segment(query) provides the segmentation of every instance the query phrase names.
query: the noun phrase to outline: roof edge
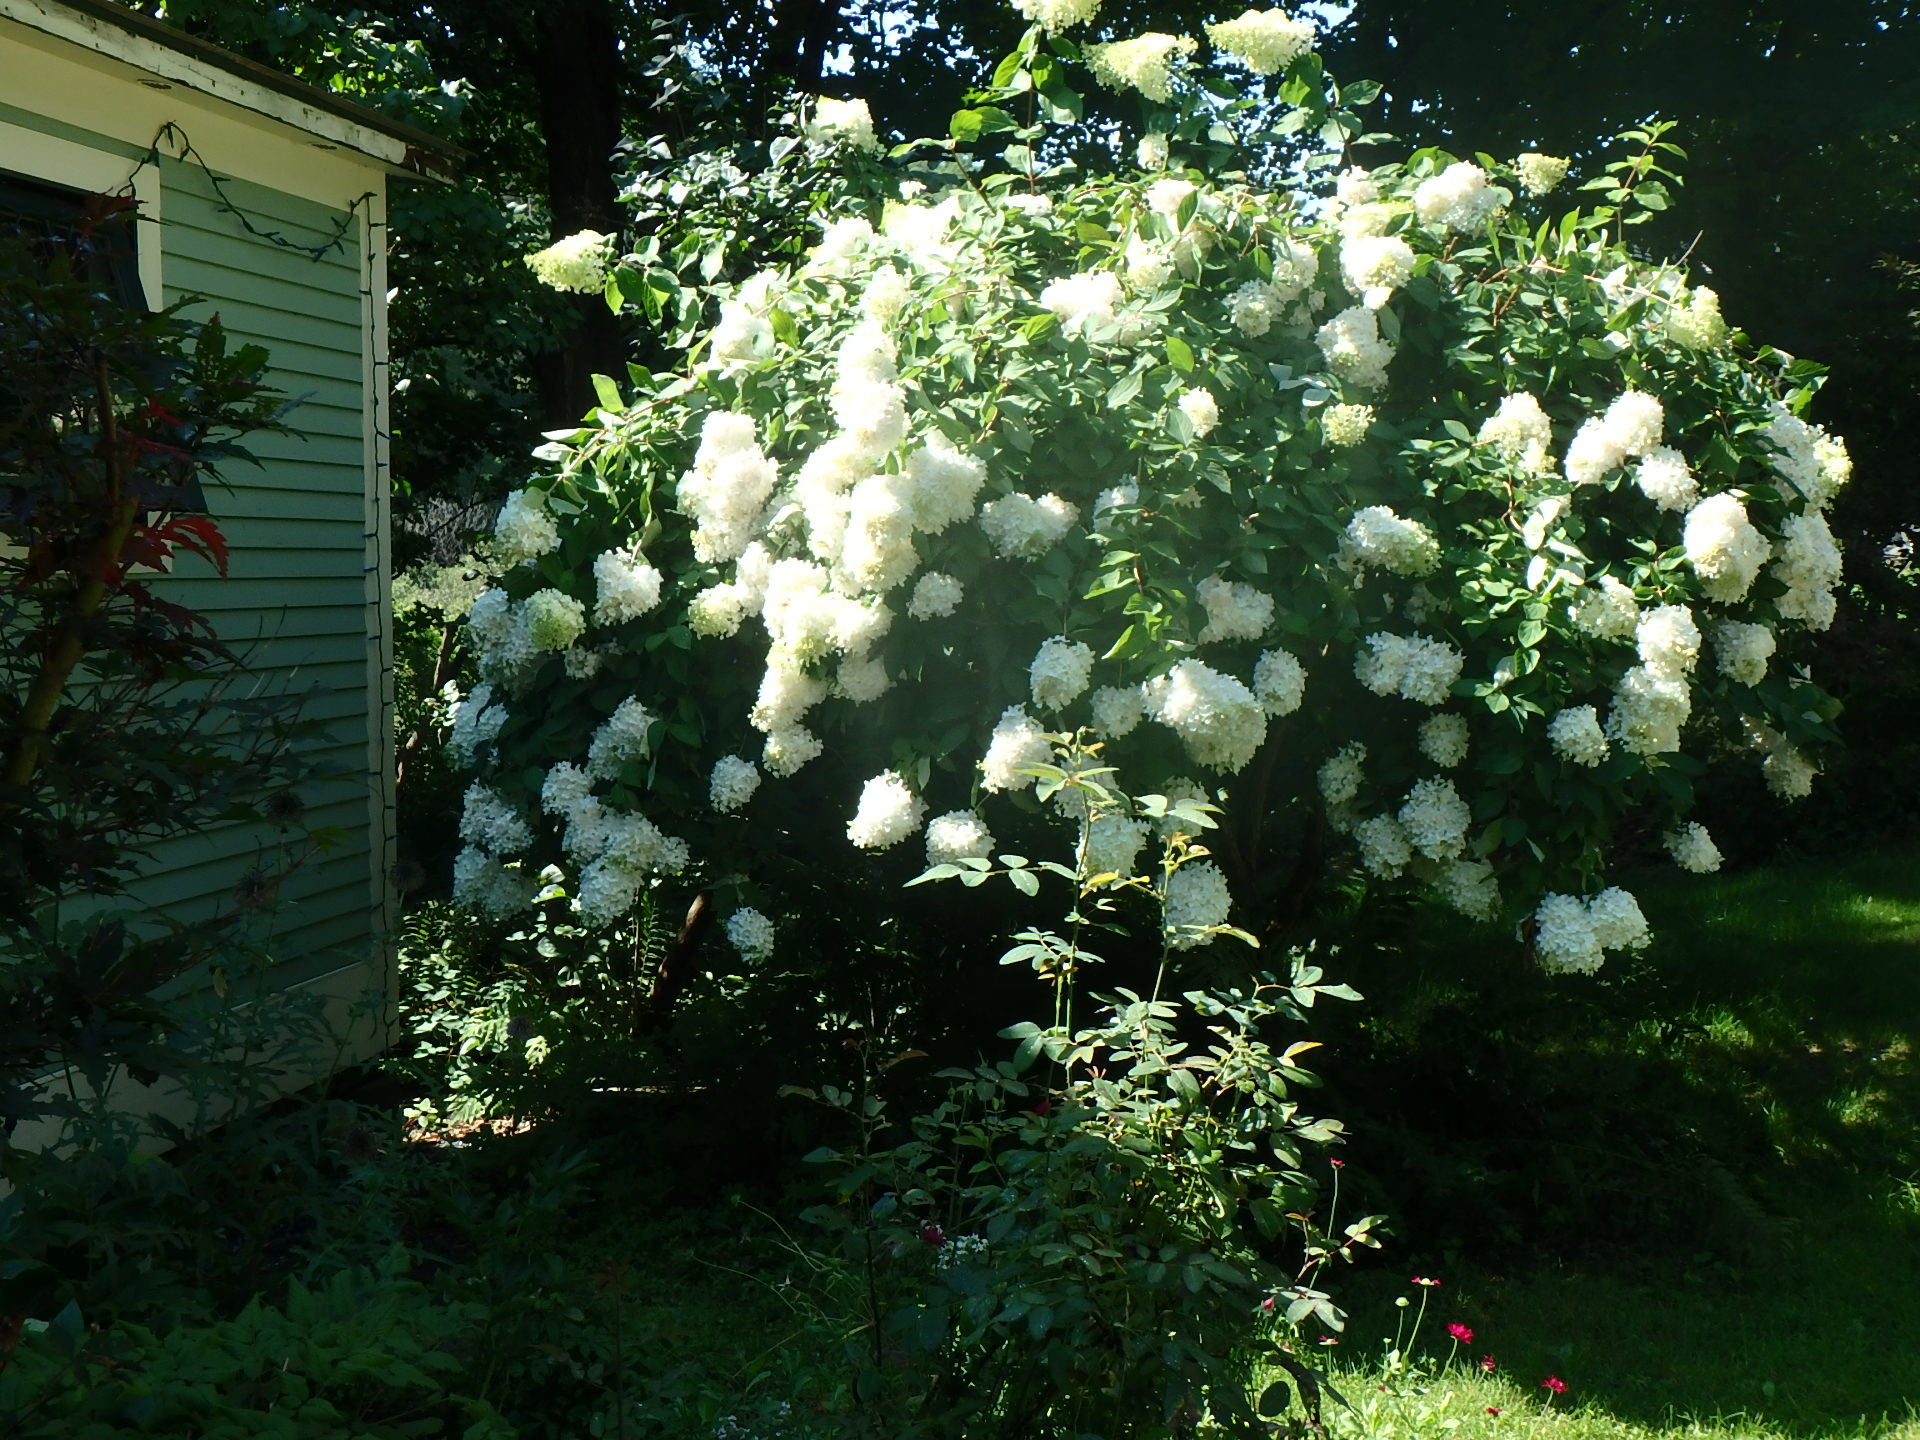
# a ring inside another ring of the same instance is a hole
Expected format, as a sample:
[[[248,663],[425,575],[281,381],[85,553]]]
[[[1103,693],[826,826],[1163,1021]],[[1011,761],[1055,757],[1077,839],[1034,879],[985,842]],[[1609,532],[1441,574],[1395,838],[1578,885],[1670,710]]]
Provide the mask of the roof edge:
[[[403,173],[443,182],[452,180],[468,154],[460,147],[415,126],[305,82],[110,0],[0,0],[0,16],[82,45],[85,39],[41,22],[64,10],[84,22],[106,26],[299,104],[396,143],[396,153],[373,156]],[[279,121],[316,134],[298,120],[276,112],[262,112]]]

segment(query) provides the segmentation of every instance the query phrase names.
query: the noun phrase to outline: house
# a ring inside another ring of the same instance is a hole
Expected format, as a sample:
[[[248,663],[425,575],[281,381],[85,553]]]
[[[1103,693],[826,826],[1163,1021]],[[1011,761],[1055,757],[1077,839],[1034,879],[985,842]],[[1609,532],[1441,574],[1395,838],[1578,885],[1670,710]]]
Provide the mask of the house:
[[[227,579],[188,557],[164,581],[169,598],[204,614],[265,684],[310,694],[305,716],[323,723],[315,754],[336,775],[307,796],[307,818],[339,838],[282,884],[266,941],[273,990],[304,990],[323,999],[337,1045],[312,1070],[362,1058],[385,1045],[391,1023],[394,825],[388,523],[385,234],[389,180],[446,179],[458,152],[425,134],[102,0],[0,0],[0,205],[56,207],[85,193],[130,194],[139,202],[130,302],[159,308],[194,296],[189,317],[218,312],[234,340],[262,345],[270,354],[269,384],[299,402],[287,418],[296,435],[263,435],[250,442],[263,467],[235,467],[206,498],[232,550]],[[273,836],[230,824],[159,846],[137,897],[183,920],[226,905]]]

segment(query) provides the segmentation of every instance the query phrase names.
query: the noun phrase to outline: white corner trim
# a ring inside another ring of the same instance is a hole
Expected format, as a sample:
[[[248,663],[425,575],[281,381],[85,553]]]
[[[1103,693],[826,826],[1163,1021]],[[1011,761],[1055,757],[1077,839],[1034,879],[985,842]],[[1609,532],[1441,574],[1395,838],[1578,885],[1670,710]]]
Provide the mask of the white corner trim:
[[[118,194],[130,187],[139,207],[140,222],[136,234],[136,255],[140,282],[149,309],[159,309],[164,304],[162,182],[156,166],[142,166],[119,155],[0,121],[0,169],[55,184],[96,194]]]

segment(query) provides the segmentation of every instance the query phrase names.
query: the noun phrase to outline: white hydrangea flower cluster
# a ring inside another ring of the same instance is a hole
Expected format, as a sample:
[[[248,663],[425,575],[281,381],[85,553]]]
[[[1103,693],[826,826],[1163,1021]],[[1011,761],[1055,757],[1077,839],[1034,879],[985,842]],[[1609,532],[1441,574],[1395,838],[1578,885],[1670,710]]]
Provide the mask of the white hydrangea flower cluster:
[[[1250,280],[1242,283],[1229,295],[1227,303],[1230,321],[1242,335],[1250,339],[1263,337],[1311,287],[1318,275],[1319,253],[1305,241],[1290,238],[1277,243],[1272,252],[1272,275],[1270,280]]]
[[[1602,415],[1590,417],[1576,434],[1567,451],[1564,462],[1566,478],[1575,486],[1603,482],[1609,472],[1624,465],[1628,459],[1646,455],[1659,446],[1664,432],[1664,410],[1658,398],[1631,389],[1613,401]]]
[[[956,810],[931,818],[927,824],[925,834],[926,859],[929,866],[954,863],[963,859],[989,857],[995,845],[995,838],[980,817],[972,810]]]
[[[1343,534],[1339,554],[1340,563],[1349,568],[1377,567],[1408,578],[1418,578],[1435,572],[1442,554],[1435,535],[1421,522],[1400,517],[1389,506],[1377,505],[1363,508],[1354,515]]]
[[[1727,620],[1719,623],[1711,629],[1717,669],[1741,685],[1757,686],[1764,680],[1768,663],[1776,648],[1777,638],[1768,625]]]
[[[1203,388],[1193,388],[1183,392],[1178,401],[1178,407],[1191,425],[1195,438],[1203,438],[1215,428],[1220,418],[1220,410],[1216,399],[1210,390]]]
[[[1649,450],[1634,469],[1633,478],[1638,488],[1662,510],[1679,512],[1689,510],[1699,497],[1699,484],[1684,456],[1677,449],[1662,445]]]
[[[1064,708],[1086,691],[1090,683],[1094,652],[1086,644],[1055,636],[1042,643],[1029,667],[1030,689],[1034,705],[1041,710],[1058,710]]]
[[[1680,747],[1680,731],[1691,715],[1691,694],[1687,678],[1697,661],[1703,639],[1689,608],[1683,605],[1663,605],[1641,615],[1635,635],[1641,663],[1626,671],[1616,688],[1606,727],[1608,735],[1631,754],[1644,755],[1676,752]]]
[[[1013,0],[1014,9],[1032,23],[1039,24],[1049,32],[1059,32],[1091,20],[1097,16],[1102,0]]]
[[[1075,274],[1053,281],[1040,292],[1038,303],[1057,317],[1065,335],[1082,335],[1089,331],[1111,328],[1116,324],[1118,309],[1124,298],[1121,282],[1118,276],[1108,270]]]
[[[1375,407],[1369,405],[1340,403],[1325,407],[1321,412],[1322,431],[1328,444],[1335,448],[1352,448],[1362,443],[1376,421]]]
[[[1683,543],[1687,558],[1709,599],[1728,604],[1743,600],[1771,554],[1771,545],[1752,524],[1738,495],[1725,491],[1702,500],[1689,511],[1684,524]]]
[[[1777,451],[1773,468],[1816,509],[1825,510],[1850,478],[1853,464],[1842,439],[1827,434],[1821,426],[1809,424],[1777,402],[1764,437]]]
[[[1784,619],[1798,620],[1809,629],[1819,631],[1830,627],[1837,609],[1834,591],[1842,575],[1842,555],[1823,514],[1816,509],[1788,517],[1782,524],[1782,543],[1771,573],[1788,587],[1773,603]]]
[[[1418,780],[1408,794],[1396,818],[1413,848],[1429,859],[1438,861],[1459,859],[1464,853],[1472,813],[1451,780],[1443,776]]]
[[[609,237],[592,230],[583,230],[525,257],[525,263],[540,282],[562,292],[596,294],[605,288],[611,258]]]
[[[1231,897],[1225,874],[1212,861],[1192,861],[1178,867],[1167,879],[1163,901],[1163,922],[1171,949],[1186,950],[1209,944],[1213,937],[1204,932],[1227,922],[1231,909]]]
[[[759,770],[752,761],[726,754],[716,761],[710,774],[709,799],[711,807],[719,813],[733,813],[746,806],[761,783]]]
[[[476,780],[465,792],[459,834],[461,839],[497,857],[518,855],[532,843],[532,830],[523,816],[506,800],[495,791]]]
[[[1287,650],[1270,650],[1262,653],[1255,665],[1252,680],[1253,692],[1268,716],[1277,718],[1291,714],[1299,709],[1305,697],[1306,673],[1300,661]]]
[[[559,590],[544,587],[524,601],[524,622],[527,641],[536,653],[552,653],[565,651],[584,634],[587,624],[585,607],[581,602]]]
[[[1547,894],[1535,914],[1535,946],[1542,968],[1552,974],[1592,974],[1602,966],[1608,950],[1641,949],[1651,942],[1651,933],[1633,895],[1617,887],[1610,887],[1587,899],[1563,894]]]
[[[1421,222],[1461,234],[1480,230],[1506,202],[1506,192],[1489,184],[1485,171],[1471,162],[1456,162],[1437,175],[1424,180],[1416,187],[1412,199],[1414,211]]]
[[[1711,873],[1719,870],[1724,859],[1705,827],[1697,822],[1689,822],[1663,835],[1663,844],[1676,865],[1685,870],[1695,873]]]
[[[1052,492],[1037,498],[1015,491],[981,506],[979,521],[996,553],[1005,559],[1034,560],[1045,554],[1062,540],[1078,521],[1078,508]]]
[[[1632,589],[1616,577],[1610,575],[1601,577],[1571,609],[1571,618],[1576,627],[1595,638],[1613,640],[1627,640],[1636,634],[1639,621],[1639,608]]]
[[[1347,384],[1366,389],[1376,389],[1386,385],[1386,370],[1395,353],[1394,348],[1381,337],[1376,310],[1361,304],[1339,312],[1316,332],[1315,341],[1332,373]]]
[[[1443,704],[1464,666],[1464,655],[1446,643],[1420,635],[1398,636],[1382,631],[1367,637],[1355,663],[1355,677],[1373,693],[1383,696],[1396,695],[1419,704],[1437,706]]]
[[[1266,737],[1266,711],[1253,693],[1238,678],[1215,671],[1197,659],[1181,660],[1172,670],[1145,683],[1143,693],[1147,715],[1176,732],[1193,762],[1207,769],[1236,772],[1245,767]]]
[[[1081,843],[1080,872],[1083,877],[1111,874],[1122,880],[1132,877],[1137,859],[1150,834],[1150,828],[1144,821],[1115,811],[1108,811],[1095,816],[1085,824]]]
[[[1528,392],[1514,392],[1503,397],[1495,414],[1482,423],[1477,437],[1480,443],[1489,446],[1502,456],[1519,464],[1530,474],[1539,475],[1551,472],[1552,424],[1536,397]]]
[[[506,564],[517,564],[533,560],[558,548],[560,541],[557,523],[548,507],[545,492],[535,489],[520,489],[508,494],[495,521],[494,536],[497,554]]]
[[[737,558],[756,535],[777,480],[777,466],[763,453],[757,441],[756,424],[752,415],[730,412],[713,412],[706,417],[693,469],[682,476],[678,492],[679,508],[694,522],[692,541],[696,557],[709,565]]]
[[[1251,585],[1211,575],[1198,583],[1195,594],[1205,611],[1208,620],[1196,639],[1196,644],[1203,645],[1224,641],[1259,639],[1271,627],[1275,610],[1274,598]]]
[[[1308,21],[1294,19],[1278,8],[1263,11],[1249,9],[1234,20],[1206,24],[1206,34],[1215,47],[1241,61],[1255,75],[1270,75],[1285,70],[1293,60],[1313,47],[1316,35],[1315,25]]]
[[[1146,711],[1145,699],[1139,686],[1116,687],[1106,686],[1095,690],[1090,703],[1092,726],[1101,736],[1110,739],[1122,738],[1134,731],[1145,717]]]
[[[1085,46],[1083,53],[1096,81],[1113,90],[1136,89],[1157,102],[1166,103],[1171,93],[1171,63],[1174,57],[1192,54],[1198,43],[1190,37],[1147,31],[1133,39]]]
[[[590,743],[587,771],[595,779],[614,779],[627,762],[644,758],[650,753],[649,734],[655,719],[636,697],[628,697],[596,730]]]
[[[1357,797],[1364,779],[1364,766],[1368,753],[1365,743],[1354,741],[1348,743],[1322,764],[1317,773],[1317,784],[1328,810],[1338,810],[1351,804]]]
[[[1470,730],[1465,716],[1442,711],[1433,715],[1423,722],[1418,731],[1418,748],[1425,757],[1442,768],[1455,768],[1465,760],[1470,747]]]
[[[887,849],[919,830],[928,808],[897,773],[885,772],[867,781],[863,788],[855,815],[847,827],[848,839],[863,849]]]
[[[1550,193],[1562,183],[1570,168],[1570,160],[1537,152],[1529,152],[1519,156],[1514,167],[1522,186],[1530,196],[1537,197]]]
[[[1667,336],[1682,347],[1691,350],[1713,350],[1725,345],[1729,337],[1729,328],[1721,313],[1719,297],[1712,289],[1701,285],[1674,299],[1667,310],[1664,323]]]
[[[598,625],[613,625],[640,618],[655,608],[660,601],[664,578],[658,569],[643,559],[636,542],[624,548],[608,550],[596,557],[593,568],[596,589],[593,622]]]
[[[1363,867],[1375,877],[1386,880],[1396,879],[1403,875],[1413,859],[1413,850],[1406,830],[1395,816],[1384,814],[1370,817],[1353,826],[1351,835]]]
[[[758,910],[750,907],[740,907],[730,915],[725,927],[726,938],[743,960],[750,964],[761,963],[771,957],[775,949],[776,931],[772,921]]]
[[[992,793],[1031,788],[1036,782],[1036,777],[1021,772],[1034,766],[1052,763],[1052,749],[1044,730],[1027,715],[1024,706],[1014,705],[1004,711],[992,734],[987,751],[980,764],[983,788]]]
[[[1340,262],[1344,279],[1350,291],[1363,299],[1368,308],[1377,309],[1389,299],[1393,290],[1405,284],[1413,275],[1415,254],[1405,241],[1395,236],[1356,235],[1346,238],[1340,247]]]
[[[877,152],[882,149],[868,104],[864,99],[842,100],[824,96],[816,99],[812,116],[803,124],[802,131],[807,140],[824,148],[844,146],[857,151]]]
[[[1580,705],[1560,710],[1548,724],[1548,738],[1556,754],[1571,763],[1591,768],[1600,765],[1610,753],[1610,746],[1594,705]]]
[[[960,581],[942,572],[929,571],[922,574],[916,582],[907,607],[908,617],[922,621],[949,616],[957,609],[964,596],[964,588]]]

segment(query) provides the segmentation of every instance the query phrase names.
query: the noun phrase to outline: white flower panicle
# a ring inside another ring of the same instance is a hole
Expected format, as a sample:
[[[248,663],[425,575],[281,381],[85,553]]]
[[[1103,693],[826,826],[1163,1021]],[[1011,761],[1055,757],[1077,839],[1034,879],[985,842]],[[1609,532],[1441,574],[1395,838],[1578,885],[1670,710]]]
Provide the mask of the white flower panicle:
[[[1052,749],[1043,729],[1027,716],[1024,706],[1014,705],[1004,711],[992,734],[987,751],[981,762],[982,788],[994,793],[1031,788],[1038,777],[1021,772],[1034,766],[1052,763]]]
[[[1685,554],[1709,598],[1722,603],[1734,603],[1744,599],[1771,554],[1771,546],[1750,521],[1742,501],[1733,493],[1720,493],[1700,501],[1687,514],[1683,531]]]
[[[910,454],[903,470],[908,484],[913,528],[922,533],[937,533],[974,516],[977,497],[986,480],[985,466],[975,457],[955,450],[937,437]]]
[[[1102,736],[1109,739],[1121,738],[1133,732],[1145,717],[1145,700],[1139,686],[1115,687],[1107,686],[1095,689],[1090,702],[1092,727]]]
[[[1396,818],[1414,848],[1430,860],[1456,860],[1464,854],[1471,812],[1449,778],[1437,777],[1419,780],[1410,790]]]
[[[1514,392],[1503,397],[1495,414],[1482,423],[1477,439],[1506,458],[1518,462],[1532,474],[1544,473],[1551,469],[1552,424],[1536,397],[1528,392]]]
[[[865,782],[856,813],[846,828],[849,841],[864,849],[887,849],[920,829],[927,808],[896,772],[884,772]]]
[[[1055,636],[1042,643],[1029,667],[1030,688],[1034,704],[1041,710],[1062,710],[1088,689],[1095,653],[1084,643],[1070,641],[1063,636]]]
[[[610,260],[610,242],[607,236],[592,230],[583,230],[525,257],[525,263],[540,282],[559,291],[575,293],[599,293],[605,288]]]
[[[1038,304],[1058,317],[1063,333],[1070,335],[1083,334],[1092,329],[1110,327],[1115,323],[1123,295],[1120,277],[1109,271],[1079,273],[1052,281],[1039,293]]]
[[[1643,493],[1664,511],[1685,511],[1694,505],[1699,496],[1699,485],[1685,458],[1679,451],[1667,446],[1658,446],[1648,451],[1634,470],[1634,482]]]
[[[867,103],[864,99],[840,100],[829,97],[820,97],[816,100],[812,117],[802,127],[806,139],[824,147],[844,146],[858,151],[877,152],[883,147],[875,134],[874,123]]]
[[[1563,894],[1547,894],[1535,914],[1535,946],[1543,969],[1554,974],[1592,974],[1603,965],[1606,950],[1641,949],[1650,942],[1651,934],[1632,894],[1613,886],[1586,900]]]
[[[1243,336],[1250,339],[1259,338],[1267,334],[1286,307],[1288,299],[1278,295],[1272,285],[1255,280],[1245,282],[1234,290],[1227,301],[1230,320]]]
[[[749,594],[738,585],[720,583],[698,593],[689,604],[688,623],[695,634],[705,638],[725,638],[736,634],[751,606]]]
[[[1607,722],[1607,733],[1631,754],[1646,755],[1677,752],[1680,747],[1680,732],[1691,715],[1691,695],[1685,675],[1647,664],[1631,667],[1617,684]]]
[[[1173,253],[1167,247],[1136,236],[1128,245],[1124,253],[1125,277],[1129,286],[1136,291],[1150,293],[1157,290],[1173,276],[1175,265]]]
[[[1406,831],[1395,817],[1383,814],[1367,818],[1354,826],[1351,835],[1364,868],[1378,878],[1389,880],[1399,878],[1412,861],[1413,851]]]
[[[884,324],[892,322],[901,314],[911,294],[911,279],[891,265],[885,265],[872,274],[862,295],[861,306],[864,313],[874,320]]]
[[[1382,193],[1379,183],[1373,179],[1370,170],[1358,167],[1349,167],[1336,178],[1336,200],[1343,206],[1358,206],[1372,204],[1379,201]]]
[[[1663,845],[1679,868],[1695,873],[1711,873],[1720,869],[1723,857],[1705,827],[1697,822],[1690,822],[1663,835]]]
[[[1109,811],[1096,816],[1086,823],[1082,836],[1080,873],[1085,877],[1111,874],[1123,880],[1132,876],[1137,857],[1145,845],[1150,833],[1149,827],[1144,821],[1116,812]]]
[[[1206,931],[1225,924],[1231,912],[1231,897],[1225,874],[1209,860],[1183,864],[1167,878],[1163,904],[1163,921],[1172,949],[1185,950],[1208,944],[1212,938]]]
[[[1192,427],[1194,435],[1198,438],[1203,438],[1215,428],[1220,418],[1218,403],[1210,390],[1202,388],[1184,390],[1177,405]]]
[[[709,785],[709,801],[714,811],[731,814],[746,805],[761,783],[760,772],[752,761],[727,754],[716,761],[711,771]]]
[[[770,774],[778,778],[789,778],[824,752],[823,742],[803,725],[793,724],[768,732],[762,752],[762,763]]]
[[[598,625],[612,625],[639,618],[658,606],[663,586],[662,572],[643,559],[636,543],[624,548],[605,551],[594,560],[593,571],[597,588],[592,620]]]
[[[1418,734],[1418,748],[1425,757],[1442,768],[1455,768],[1465,760],[1470,747],[1470,733],[1467,720],[1461,715],[1443,712],[1434,714],[1421,724]]]
[[[1278,718],[1294,713],[1303,704],[1306,679],[1304,667],[1294,655],[1284,650],[1264,651],[1255,665],[1252,680],[1253,691],[1267,715]]]
[[[1774,603],[1783,619],[1798,620],[1812,630],[1826,630],[1837,612],[1833,589],[1839,583],[1842,571],[1842,555],[1823,514],[1814,510],[1788,517],[1782,524],[1782,545],[1770,572],[1788,588]]]
[[[997,554],[1006,559],[1034,560],[1045,554],[1063,539],[1078,519],[1078,508],[1051,492],[1037,499],[1022,492],[1015,492],[981,506],[979,522]]]
[[[494,535],[500,558],[508,564],[516,564],[532,560],[558,548],[560,541],[556,520],[548,508],[545,492],[521,488],[508,495],[495,521]]]
[[[1581,705],[1560,710],[1549,723],[1547,733],[1555,753],[1568,762],[1588,767],[1597,767],[1608,757],[1610,747],[1594,705]]]
[[[1171,160],[1171,153],[1168,138],[1164,132],[1150,131],[1142,136],[1136,146],[1136,162],[1141,170],[1163,170]]]
[[[948,616],[954,613],[964,596],[964,589],[960,581],[949,575],[936,571],[926,571],[917,580],[907,606],[907,613],[910,618],[923,621]]]
[[[1824,510],[1851,477],[1852,463],[1842,439],[1827,434],[1822,427],[1804,422],[1777,401],[1773,407],[1773,418],[1764,434],[1767,441],[1778,451],[1773,466],[1814,508]]]
[[[1386,369],[1396,351],[1380,336],[1377,311],[1363,305],[1343,310],[1319,328],[1315,336],[1316,343],[1332,373],[1346,383],[1366,389],[1378,388],[1386,384]]]
[[[1441,549],[1432,532],[1419,521],[1401,518],[1388,506],[1376,505],[1363,508],[1352,517],[1344,533],[1340,548],[1340,562],[1354,568],[1378,567],[1413,579],[1433,573],[1440,563]]]
[[[1474,919],[1491,920],[1497,917],[1502,905],[1497,875],[1490,862],[1483,860],[1456,860],[1438,865],[1434,883],[1442,897],[1453,909]]]
[[[1038,24],[1051,33],[1065,30],[1095,18],[1103,0],[1013,0],[1014,9],[1032,23]]]
[[[1777,738],[1762,761],[1763,777],[1770,790],[1779,798],[1790,801],[1804,798],[1810,794],[1817,768],[1798,749]]]
[[[1362,444],[1377,418],[1372,405],[1342,403],[1327,406],[1321,412],[1322,430],[1328,444],[1335,448],[1350,448]]]
[[[1718,671],[1740,684],[1757,687],[1765,678],[1768,662],[1775,651],[1777,640],[1772,628],[1762,623],[1749,623],[1727,620],[1713,626],[1711,634]]]
[[[1274,599],[1252,585],[1211,576],[1200,581],[1194,594],[1205,610],[1207,621],[1197,637],[1196,643],[1202,645],[1223,641],[1259,639],[1271,627],[1275,609]]]
[[[1235,19],[1205,25],[1206,34],[1215,47],[1241,61],[1254,75],[1270,75],[1285,70],[1293,60],[1313,47],[1316,31],[1312,22],[1290,18],[1281,8],[1265,10],[1248,9]]]
[[[1354,741],[1347,744],[1321,765],[1317,773],[1317,783],[1324,801],[1330,809],[1347,806],[1357,798],[1364,776],[1364,765],[1368,752],[1363,742]]]
[[[1407,243],[1398,237],[1361,235],[1348,237],[1340,248],[1340,260],[1343,276],[1350,291],[1359,296],[1366,296],[1376,291],[1388,293],[1405,284],[1413,275],[1415,255]]]
[[[1519,156],[1515,165],[1516,172],[1522,186],[1530,196],[1537,197],[1550,193],[1562,183],[1571,167],[1568,159],[1535,152],[1529,152]]]
[[[926,859],[929,866],[953,863],[963,859],[989,857],[996,843],[994,836],[976,813],[970,810],[956,810],[931,818],[927,824],[925,834]]]
[[[1684,605],[1664,605],[1645,612],[1640,618],[1636,635],[1637,648],[1641,659],[1652,671],[1666,678],[1680,678],[1692,672],[1698,659],[1702,638],[1690,608]]]
[[[1190,37],[1148,32],[1129,40],[1085,46],[1083,52],[1095,79],[1111,90],[1137,89],[1155,101],[1166,103],[1171,93],[1171,61],[1174,56],[1192,54],[1198,43]]]
[[[1571,617],[1577,628],[1598,639],[1625,640],[1636,636],[1639,619],[1638,605],[1631,588],[1614,576],[1603,576],[1571,609]]]
[[[737,559],[757,533],[763,512],[777,482],[777,466],[759,449],[752,415],[715,411],[706,417],[694,467],[682,477],[677,493],[680,509],[694,522],[692,541],[696,557],[707,564]]]
[[[1194,762],[1208,769],[1236,772],[1245,767],[1266,737],[1266,712],[1251,691],[1235,677],[1217,672],[1198,660],[1190,658],[1180,661],[1172,670],[1145,683],[1142,691],[1148,716],[1176,732]]]
[[[492,745],[509,715],[505,706],[493,702],[493,687],[485,682],[477,685],[466,698],[457,702],[453,708],[447,745],[451,757],[462,766],[471,766],[477,762],[485,748]]]
[[[644,758],[649,754],[648,734],[654,718],[636,697],[628,697],[595,731],[588,753],[588,773],[597,779],[614,779],[628,761]]]
[[[742,959],[751,964],[760,963],[771,957],[775,949],[776,931],[772,921],[758,910],[750,907],[742,907],[735,910],[728,920],[725,929],[728,940]]]
[[[1575,486],[1598,483],[1629,459],[1647,454],[1659,447],[1664,431],[1664,411],[1657,398],[1631,389],[1614,400],[1603,415],[1589,418],[1576,434],[1565,456],[1565,474]]]
[[[1713,350],[1725,345],[1729,337],[1729,328],[1721,313],[1719,297],[1715,291],[1701,285],[1675,299],[1668,309],[1665,318],[1665,330],[1668,337],[1684,348],[1691,350]]]
[[[1414,212],[1422,222],[1462,234],[1481,229],[1505,202],[1505,192],[1489,185],[1484,170],[1470,162],[1456,162],[1437,175],[1422,181],[1413,192]]]
[[[1448,644],[1419,635],[1408,637],[1379,632],[1367,637],[1355,661],[1355,677],[1373,693],[1384,696],[1396,695],[1414,702],[1434,707],[1443,704],[1464,666],[1464,656]]]
[[[543,588],[532,595],[524,604],[526,638],[537,653],[565,652],[584,633],[587,625],[585,605],[557,589]]]
[[[570,815],[577,807],[590,798],[594,780],[587,770],[570,762],[559,762],[549,770],[542,784],[541,805],[545,813],[564,817]]]
[[[514,806],[496,792],[480,782],[473,782],[465,793],[459,832],[460,838],[496,857],[515,855],[525,850],[532,841],[532,829]]]

